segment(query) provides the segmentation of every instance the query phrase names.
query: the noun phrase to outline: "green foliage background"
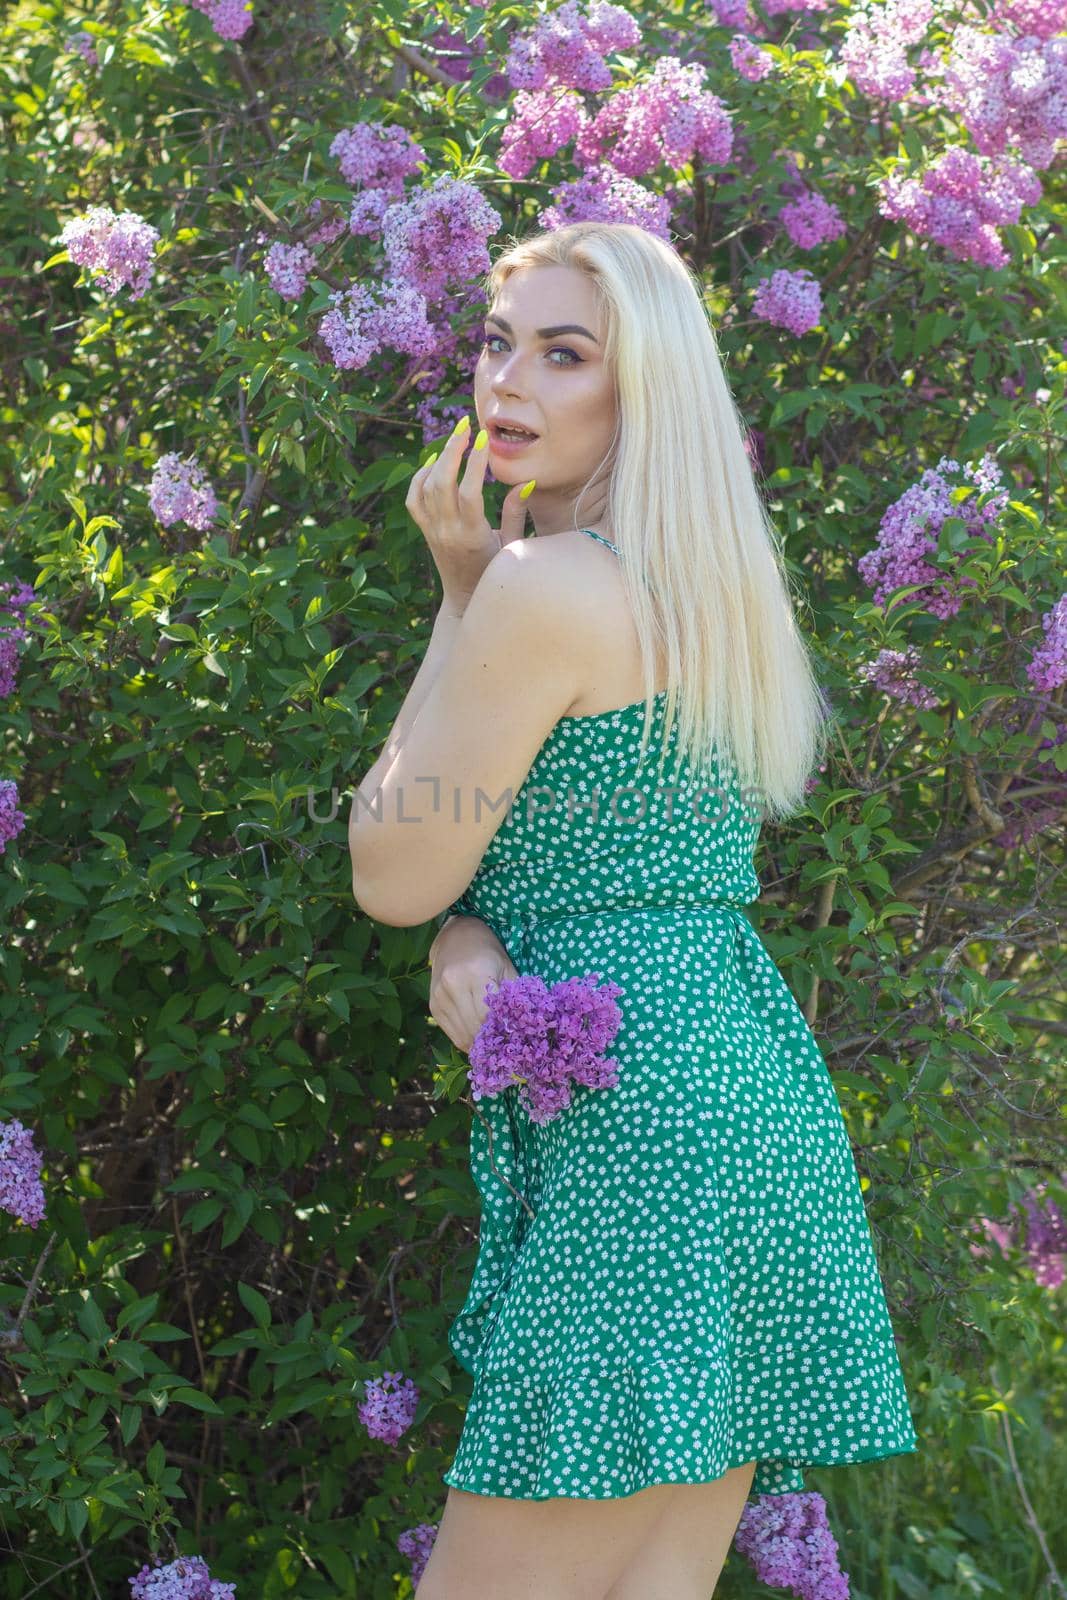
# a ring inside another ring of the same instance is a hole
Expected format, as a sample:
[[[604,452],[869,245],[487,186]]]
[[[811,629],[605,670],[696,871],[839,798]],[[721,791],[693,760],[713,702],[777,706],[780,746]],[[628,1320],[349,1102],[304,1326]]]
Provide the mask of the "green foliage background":
[[[479,94],[529,13],[519,6],[263,5],[240,45],[222,43],[196,10],[118,2],[76,16],[57,4],[20,4],[2,22],[6,181],[0,188],[2,578],[37,584],[40,623],[5,711],[1,777],[16,778],[28,826],[3,856],[0,1118],[20,1117],[46,1152],[47,1218],[37,1230],[0,1218],[0,1597],[120,1595],[149,1553],[201,1552],[241,1596],[409,1595],[399,1533],[437,1518],[470,1384],[446,1345],[477,1251],[477,1197],[468,1173],[464,1062],[426,1015],[432,931],[371,925],[352,901],[343,799],[380,750],[425,647],[437,600],[432,562],[403,505],[408,476],[436,443],[411,422],[413,361],[389,355],[359,372],[335,372],[314,330],[331,290],[369,268],[368,240],[341,238],[301,302],[281,302],[262,272],[262,251],[312,200],[346,202],[329,141],[354,120],[400,122],[428,151],[429,171],[477,182],[516,234],[533,229],[565,162],[513,183],[493,161],[507,111]],[[973,1254],[978,1216],[1000,1217],[1038,1180],[1063,1201],[1063,820],[1014,851],[997,844],[996,807],[1040,740],[1005,733],[1063,574],[1064,202],[1062,166],[1024,222],[1004,230],[1012,264],[999,272],[959,262],[878,217],[869,189],[878,176],[922,153],[936,117],[871,121],[825,50],[796,51],[782,17],[776,80],[720,83],[728,33],[690,3],[642,8],[646,67],[680,27],[742,118],[766,191],[733,172],[664,174],[690,197],[678,245],[702,273],[734,394],[766,444],[765,486],[837,716],[834,751],[806,813],[763,836],[755,923],[817,1031],[849,1126],[921,1437],[918,1457],[814,1472],[857,1596],[1039,1595],[1067,1550],[1054,1484],[1064,1482],[1063,1292],[1037,1285],[1023,1255]],[[974,463],[990,451],[1012,493],[991,546],[947,523],[940,555],[977,586],[950,624],[908,603],[885,615],[855,573],[887,505],[943,455]],[[849,237],[817,255],[825,324],[797,340],[747,314],[756,280],[788,257],[766,223],[789,148],[850,199]],[[109,296],[56,247],[62,224],[97,202],[140,213],[161,231],[153,286],[143,299]],[[160,527],[146,503],[153,463],[170,449],[196,454],[218,489],[223,513],[211,536]],[[395,1449],[370,1440],[356,1415],[365,1380],[401,1369],[421,1390],[415,1423]],[[862,683],[859,662],[908,642],[920,647],[938,708],[915,712]],[[437,25],[487,38],[482,66],[455,88],[410,64]],[[62,43],[82,23],[93,29],[104,66],[95,76]],[[442,438],[470,401],[470,374],[438,397]],[[726,1600],[758,1589],[735,1556],[722,1581]]]

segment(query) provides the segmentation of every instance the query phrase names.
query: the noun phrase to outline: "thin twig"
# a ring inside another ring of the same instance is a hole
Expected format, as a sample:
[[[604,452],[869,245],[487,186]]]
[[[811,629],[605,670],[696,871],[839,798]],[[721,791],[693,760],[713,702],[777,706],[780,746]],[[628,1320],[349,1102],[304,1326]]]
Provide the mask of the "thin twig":
[[[45,1262],[58,1237],[58,1231],[53,1231],[44,1247],[35,1267],[14,1324],[10,1327],[0,1331],[0,1345],[9,1348],[17,1348],[22,1346],[21,1329],[28,1315],[37,1290]]]
[[[1059,1593],[1063,1600],[1067,1600],[1067,1589],[1055,1566],[1045,1536],[1031,1504],[1015,1455],[1010,1423],[1006,1412],[1001,1411],[1000,1418],[1012,1471],[1027,1520],[1036,1538],[1047,1566],[1049,1582]]]

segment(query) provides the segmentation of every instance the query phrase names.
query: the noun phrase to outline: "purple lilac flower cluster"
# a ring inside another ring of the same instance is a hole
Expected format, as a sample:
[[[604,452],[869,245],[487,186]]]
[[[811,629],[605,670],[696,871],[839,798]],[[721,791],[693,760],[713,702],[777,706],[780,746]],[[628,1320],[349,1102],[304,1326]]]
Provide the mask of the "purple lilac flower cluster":
[[[1049,1289],[1058,1288],[1067,1276],[1067,1222],[1059,1208],[1047,1193],[1047,1184],[1043,1182],[1027,1190],[1020,1203],[1011,1202],[1007,1222],[1001,1223],[987,1217],[979,1217],[978,1222],[987,1238],[1002,1252],[1014,1249],[1023,1251],[1038,1284]],[[970,1249],[972,1255],[979,1259],[990,1256],[988,1245],[972,1242]],[[1060,1183],[1067,1181],[1067,1174],[1060,1174]]]
[[[953,29],[950,54],[945,66],[939,103],[949,112],[959,116],[982,156],[1002,156],[1012,144],[1030,167],[1041,170],[1053,165],[1058,142],[1067,137],[1067,36],[1040,38],[1034,34],[1015,36],[1007,32],[990,32],[962,22]]]
[[[522,975],[485,990],[488,1012],[470,1049],[468,1074],[475,1101],[520,1083],[519,1099],[534,1123],[545,1124],[571,1105],[571,1083],[594,1089],[618,1086],[618,1061],[602,1054],[618,1031],[622,1017],[614,999],[624,991],[611,981],[598,988],[599,972],[555,982],[550,989],[537,975]]]
[[[0,586],[0,696],[7,696],[13,691],[17,678],[19,659],[19,645],[30,636],[25,620],[27,609],[37,599],[32,584],[3,582]]]
[[[411,1424],[417,1408],[419,1393],[416,1384],[398,1371],[385,1371],[379,1379],[368,1380],[365,1385],[365,1397],[357,1409],[358,1417],[372,1437],[394,1445]]]
[[[772,57],[761,49],[757,43],[743,34],[737,33],[731,38],[728,47],[732,64],[735,70],[745,81],[756,83],[761,81],[775,70],[775,63]]]
[[[1049,692],[1067,682],[1067,592],[1065,592],[1050,612],[1042,616],[1041,623],[1046,636],[1044,642],[1034,654],[1026,669],[1028,675],[1036,688]]]
[[[850,1592],[847,1573],[841,1571],[838,1561],[838,1547],[829,1526],[825,1501],[816,1491],[761,1496],[744,1507],[735,1537],[735,1547],[752,1562],[757,1580],[772,1586],[789,1589],[798,1600],[848,1600]]]
[[[7,1122],[0,1122],[0,1207],[35,1230],[45,1213],[45,1198],[40,1176],[43,1158],[34,1146],[32,1133],[17,1118]]]
[[[861,678],[872,683],[892,698],[921,709],[931,709],[939,703],[937,694],[923,686],[914,676],[914,669],[923,664],[921,655],[915,646],[909,645],[904,650],[882,649],[873,661],[859,665],[858,672]]]
[[[915,68],[908,64],[906,50],[923,38],[934,13],[933,0],[885,0],[884,4],[869,0],[858,0],[850,7],[847,26],[839,54],[851,82],[859,92],[874,100],[905,100],[915,86]]]
[[[413,1587],[417,1588],[429,1559],[436,1537],[439,1524],[422,1523],[401,1533],[397,1539],[397,1551],[412,1561],[411,1580]]]
[[[1040,181],[1029,166],[1005,159],[987,159],[955,145],[938,155],[919,177],[895,170],[881,182],[878,209],[883,216],[905,222],[917,236],[941,245],[955,258],[995,269],[1005,266],[1010,258],[996,231],[997,227],[1018,222],[1024,205],[1035,205],[1043,193]]]
[[[578,0],[567,0],[555,10],[541,14],[529,31],[514,36],[505,67],[511,88],[533,90],[559,86],[595,92],[611,87],[611,71],[604,58],[609,53],[634,47],[642,40],[637,22],[627,10],[603,0],[592,0],[584,14]]]
[[[297,299],[303,294],[310,271],[314,265],[314,256],[306,244],[302,242],[290,245],[276,240],[264,256],[264,267],[272,287],[283,299]]]
[[[253,23],[253,10],[251,0],[188,0],[189,4],[207,17],[216,35],[228,41],[241,40]]]
[[[763,278],[757,286],[753,303],[753,315],[758,319],[786,329],[798,337],[820,324],[822,317],[821,289],[817,279],[804,267],[796,271],[781,268],[767,278]]]
[[[964,521],[969,536],[992,539],[998,517],[1010,497],[1007,489],[994,494],[982,507],[973,495],[958,505],[951,499],[952,475],[973,482],[982,491],[992,490],[1001,480],[1000,468],[993,457],[987,454],[976,468],[967,463],[962,469],[955,460],[942,456],[936,467],[924,470],[918,484],[911,485],[886,511],[879,526],[877,546],[858,560],[857,569],[862,580],[874,586],[874,602],[885,605],[893,591],[909,584],[921,586],[906,598],[943,620],[956,615],[963,602],[963,587],[973,587],[976,580],[966,577],[959,580],[929,564],[927,557],[936,551],[939,531],[946,518],[957,517]]]
[[[136,300],[143,296],[150,284],[154,266],[153,253],[160,236],[158,230],[133,211],[117,214],[107,205],[90,206],[86,213],[67,222],[58,241],[66,248],[72,261],[103,277],[104,288],[114,295],[125,283],[130,286],[130,300]]]
[[[100,64],[94,35],[87,30],[81,29],[73,33],[66,41],[65,48],[67,52],[80,54],[87,64],[94,68],[99,68]]]
[[[12,780],[0,780],[0,854],[5,853],[7,843],[15,838],[25,826],[27,819],[26,815],[18,806],[19,798],[17,784]]]
[[[181,458],[176,452],[169,452],[159,458],[154,469],[149,492],[150,507],[163,526],[168,528],[181,519],[199,532],[211,528],[218,509],[217,499],[203,468],[197,464],[194,457]]]
[[[212,1579],[206,1564],[199,1556],[181,1556],[169,1564],[144,1565],[139,1572],[128,1580],[131,1587],[130,1600],[236,1600],[236,1585]]]

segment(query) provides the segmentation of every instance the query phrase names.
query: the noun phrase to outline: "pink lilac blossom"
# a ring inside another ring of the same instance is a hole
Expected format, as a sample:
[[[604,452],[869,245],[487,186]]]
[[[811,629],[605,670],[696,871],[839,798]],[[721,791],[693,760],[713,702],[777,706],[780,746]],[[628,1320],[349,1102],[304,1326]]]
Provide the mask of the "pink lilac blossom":
[[[1032,36],[1045,39],[1067,32],[1067,0],[995,0],[986,21],[995,26],[1002,26],[1019,36]]]
[[[1047,637],[1027,665],[1027,675],[1036,688],[1049,692],[1067,682],[1067,593],[1064,593],[1051,610],[1041,618],[1041,625]]]
[[[858,669],[859,676],[877,687],[890,697],[920,709],[931,709],[939,703],[938,696],[919,682],[914,675],[914,669],[923,665],[922,657],[915,646],[909,646],[904,650],[883,649],[872,662],[861,664]]]
[[[397,1540],[397,1550],[412,1561],[412,1567],[410,1576],[412,1585],[416,1589],[427,1564],[435,1542],[439,1524],[422,1523],[401,1533]]]
[[[489,270],[491,265],[486,240],[501,227],[502,218],[473,184],[445,175],[437,179],[430,188],[416,191],[406,200],[390,206],[383,219],[383,244],[394,278],[405,280],[430,299],[458,282],[465,283]]]
[[[553,89],[533,92],[520,90],[515,94],[511,106],[512,115],[504,130],[497,164],[501,171],[516,179],[525,178],[537,161],[555,155],[588,124],[589,118],[579,96],[568,90]]]
[[[786,231],[792,243],[802,249],[811,249],[839,238],[846,232],[846,224],[837,206],[813,191],[805,190],[802,194],[788,201],[778,213],[778,219]]]
[[[381,189],[392,199],[402,198],[406,178],[416,171],[426,160],[425,150],[404,127],[378,122],[359,122],[337,133],[329,147],[330,156],[336,158],[343,178],[349,184],[367,189]]]
[[[419,1391],[412,1379],[404,1379],[401,1372],[384,1371],[380,1379],[367,1380],[365,1387],[365,1400],[356,1408],[360,1421],[365,1425],[370,1436],[394,1445],[411,1424],[417,1409]]]
[[[5,853],[7,844],[18,836],[25,826],[27,819],[26,814],[18,808],[18,785],[12,780],[0,780],[0,854]]]
[[[1020,1203],[1011,1202],[1005,1223],[981,1215],[977,1220],[986,1238],[992,1241],[1004,1255],[1013,1250],[1023,1251],[1027,1258],[1027,1264],[1039,1285],[1050,1289],[1059,1288],[1067,1276],[1067,1222],[1059,1208],[1047,1193],[1048,1185],[1043,1180],[1025,1192]],[[991,1253],[986,1243],[973,1242],[968,1246],[975,1259],[988,1259]],[[1067,1175],[1061,1173],[1058,1179],[1062,1185]]]
[[[651,74],[632,87],[617,90],[579,134],[575,148],[575,162],[585,170],[605,162],[627,177],[636,178],[649,173],[665,162],[674,169],[692,161],[719,165],[730,159],[732,134],[728,113],[719,97],[702,86],[703,69],[696,65],[685,65],[676,57],[668,56],[658,59]]]
[[[35,1230],[45,1213],[45,1195],[40,1179],[43,1158],[34,1146],[32,1131],[25,1128],[18,1118],[0,1123],[0,1207]]]
[[[251,0],[188,0],[189,4],[207,17],[216,35],[228,41],[239,41],[253,24]]]
[[[670,243],[670,205],[665,196],[651,192],[605,163],[584,173],[581,178],[561,184],[553,192],[553,203],[540,213],[537,224],[544,229],[553,230],[573,222],[588,220],[634,224]]]
[[[967,479],[984,492],[1001,482],[1001,469],[988,453],[975,469],[943,456],[934,468],[924,469],[918,484],[911,485],[886,511],[879,526],[876,546],[857,561],[858,576],[874,588],[873,601],[885,606],[894,591],[908,585],[921,585],[913,593],[887,604],[887,611],[905,598],[945,621],[957,614],[963,602],[963,588],[974,587],[975,580],[965,575],[957,581],[954,575],[930,565],[926,558],[936,551],[940,529],[947,517],[961,518],[968,536],[991,540],[997,519],[1011,495],[1007,489],[997,492],[981,507],[975,494],[957,504],[951,497],[951,490]]]
[[[1030,168],[1043,169],[1052,165],[1058,142],[1067,137],[1067,37],[1041,39],[1033,35],[1021,38],[1002,33],[990,33],[969,24],[953,29],[950,55],[944,65],[939,103],[962,120],[982,156],[1002,155],[1013,145]]]
[[[821,289],[818,281],[805,267],[796,271],[780,268],[768,278],[762,279],[757,286],[753,303],[753,314],[756,318],[785,329],[799,337],[820,324],[822,317]]]
[[[1009,257],[996,232],[996,227],[1018,222],[1023,206],[1036,204],[1043,192],[1040,181],[1028,167],[1008,161],[993,162],[957,146],[944,151],[919,178],[904,176],[898,169],[881,181],[878,209],[883,216],[902,221],[918,236],[943,246],[955,258],[994,268],[1006,266]]]
[[[99,68],[100,64],[94,36],[88,31],[83,29],[72,35],[67,41],[65,47],[67,52],[80,54],[87,64],[95,68]]]
[[[825,1501],[817,1491],[763,1495],[745,1505],[733,1541],[739,1553],[749,1558],[758,1581],[778,1588],[788,1588],[798,1600],[848,1600],[850,1593],[847,1573],[841,1571],[838,1560],[838,1547],[829,1526]]]
[[[915,85],[915,69],[907,61],[906,48],[921,41],[934,12],[933,0],[885,0],[884,4],[870,0],[857,0],[848,13],[848,22],[840,50],[840,59],[857,91],[873,99],[889,102],[906,100]]]
[[[270,248],[264,258],[264,267],[272,287],[283,299],[298,299],[306,288],[308,276],[315,264],[313,254],[304,243],[289,245],[277,240]]]
[[[612,982],[596,987],[600,974],[593,972],[580,977],[561,980],[548,988],[537,975],[523,975],[486,989],[487,1014],[470,1049],[468,1075],[475,1101],[519,1084],[518,1099],[534,1124],[543,1125],[571,1106],[571,1083],[594,1089],[618,1086],[618,1060],[601,1054],[617,1033],[622,1017],[614,999],[624,991]]]
[[[161,1565],[157,1557],[155,1566],[144,1565],[136,1576],[128,1578],[131,1588],[130,1600],[236,1600],[236,1585],[212,1579],[206,1564],[200,1556],[181,1556],[169,1564]]]
[[[577,0],[566,0],[562,6],[540,16],[531,30],[517,35],[512,42],[505,68],[511,88],[533,90],[557,86],[596,92],[609,88],[613,78],[603,57],[610,52],[629,49],[640,43],[641,35],[637,22],[627,11],[604,0],[593,0],[584,15]]]
[[[739,32],[733,36],[728,45],[732,65],[741,78],[750,82],[760,82],[775,69],[775,64],[771,56],[761,50],[756,43]]]
[[[204,470],[196,461],[193,455],[183,458],[176,452],[169,452],[159,458],[154,469],[149,492],[149,506],[163,526],[168,528],[180,519],[199,532],[211,528],[218,509],[217,499]]]
[[[150,284],[153,271],[153,250],[160,237],[158,230],[133,211],[117,214],[107,205],[91,206],[86,213],[67,222],[62,231],[59,242],[66,247],[71,261],[103,276],[104,286],[111,293],[116,293],[124,284],[129,284],[131,301],[142,297]]]

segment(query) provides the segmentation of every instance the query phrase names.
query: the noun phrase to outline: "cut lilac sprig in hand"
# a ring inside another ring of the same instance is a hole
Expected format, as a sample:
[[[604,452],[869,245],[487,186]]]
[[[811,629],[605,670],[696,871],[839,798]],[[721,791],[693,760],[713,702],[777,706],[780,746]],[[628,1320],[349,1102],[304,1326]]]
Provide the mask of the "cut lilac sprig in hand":
[[[522,975],[485,990],[488,1012],[470,1048],[468,1073],[475,1101],[519,1084],[519,1099],[534,1124],[545,1124],[570,1107],[573,1084],[591,1088],[612,1088],[618,1085],[618,1060],[604,1055],[623,1019],[614,999],[624,991],[611,981],[598,988],[600,974],[592,971],[584,976],[561,980],[549,987],[536,975]]]

